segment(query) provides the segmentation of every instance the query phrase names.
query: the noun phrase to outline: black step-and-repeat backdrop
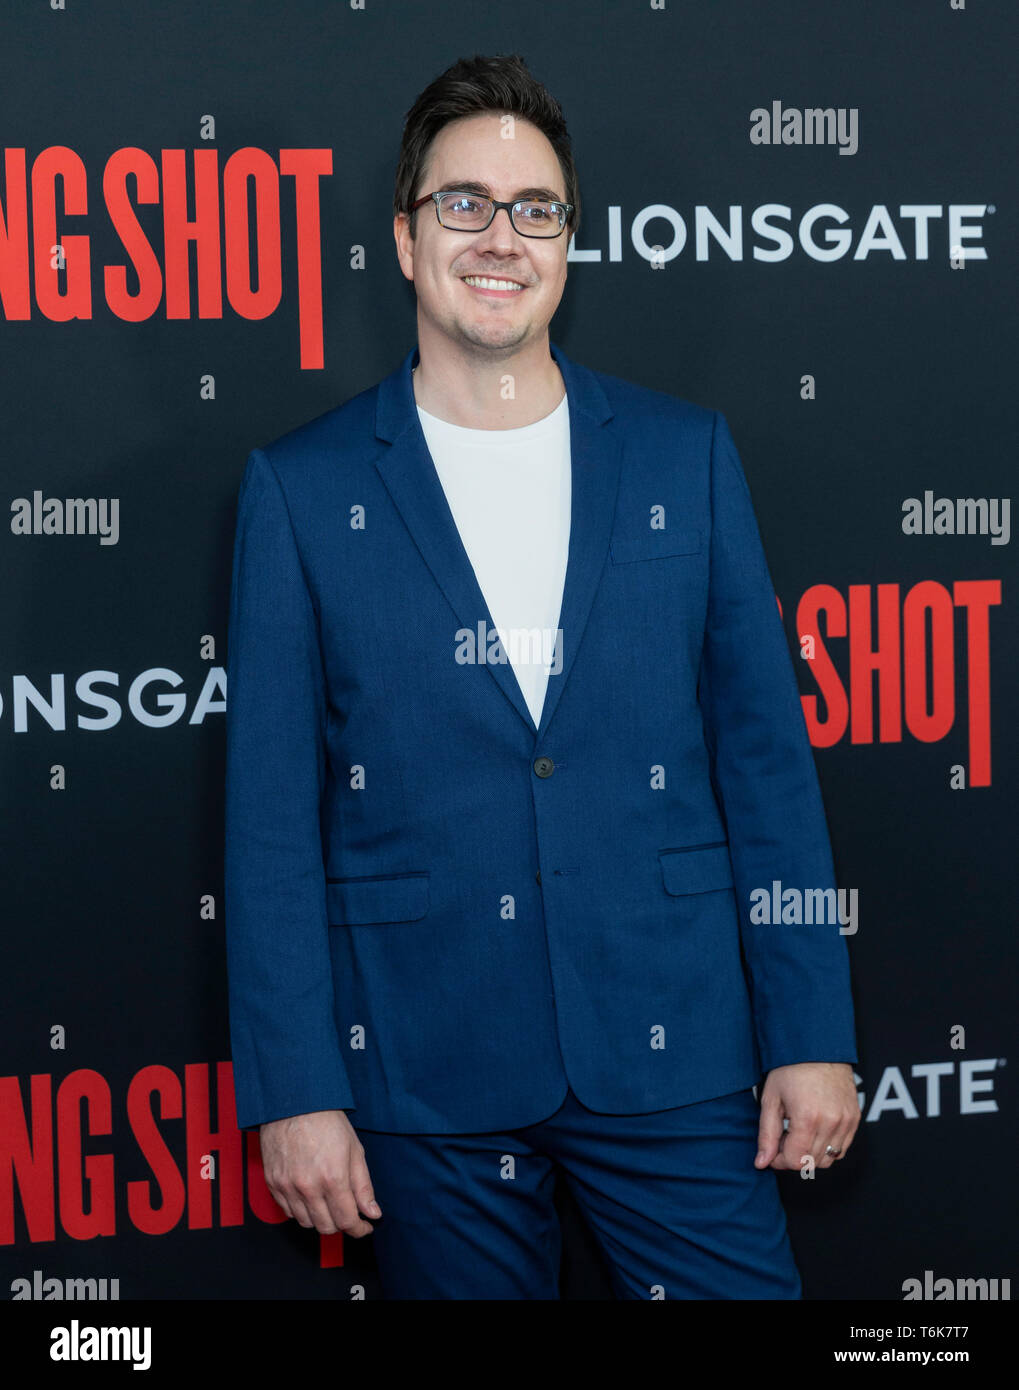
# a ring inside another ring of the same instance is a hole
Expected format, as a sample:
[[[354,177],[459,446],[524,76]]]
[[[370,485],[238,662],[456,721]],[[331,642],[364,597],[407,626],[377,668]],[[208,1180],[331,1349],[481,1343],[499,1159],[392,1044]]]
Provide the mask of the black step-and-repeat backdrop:
[[[552,338],[575,360],[725,412],[744,462],[796,663],[841,881],[855,907],[848,938],[858,1016],[860,1133],[845,1161],[809,1180],[779,1176],[808,1299],[1009,1298],[1014,1270],[1016,648],[1010,502],[1016,454],[1016,165],[1012,68],[1019,25],[1010,0],[815,4],[815,0],[620,0],[477,6],[466,0],[220,0],[39,2],[6,5],[0,23],[0,370],[2,479],[11,518],[2,538],[3,965],[0,1076],[0,1298],[375,1298],[371,1242],[321,1236],[283,1218],[263,1183],[256,1136],[235,1128],[226,999],[222,856],[228,594],[237,490],[247,453],[391,372],[415,340],[415,300],[393,254],[391,193],[403,116],[423,86],[462,54],[518,52],[565,106],[584,205]],[[604,1298],[608,1284],[565,1192],[565,1297]]]

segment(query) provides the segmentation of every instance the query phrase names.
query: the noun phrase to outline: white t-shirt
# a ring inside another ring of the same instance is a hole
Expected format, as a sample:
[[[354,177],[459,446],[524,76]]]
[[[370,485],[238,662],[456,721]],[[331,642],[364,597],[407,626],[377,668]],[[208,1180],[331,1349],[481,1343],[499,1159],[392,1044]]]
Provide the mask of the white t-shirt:
[[[500,639],[535,724],[539,725],[551,664],[560,665],[563,647],[555,645],[568,557],[571,510],[570,438],[568,404],[566,395],[554,411],[539,421],[515,429],[483,430],[455,426],[417,407],[426,442],[454,519]]]

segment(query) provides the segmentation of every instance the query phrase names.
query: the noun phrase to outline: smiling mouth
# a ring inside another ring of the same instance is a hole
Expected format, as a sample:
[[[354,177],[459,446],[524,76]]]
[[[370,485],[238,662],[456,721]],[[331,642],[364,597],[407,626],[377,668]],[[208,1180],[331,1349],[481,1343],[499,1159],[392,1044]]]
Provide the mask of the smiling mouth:
[[[526,287],[515,281],[497,277],[491,277],[476,275],[461,276],[464,283],[473,288],[489,292],[508,293],[516,293]]]

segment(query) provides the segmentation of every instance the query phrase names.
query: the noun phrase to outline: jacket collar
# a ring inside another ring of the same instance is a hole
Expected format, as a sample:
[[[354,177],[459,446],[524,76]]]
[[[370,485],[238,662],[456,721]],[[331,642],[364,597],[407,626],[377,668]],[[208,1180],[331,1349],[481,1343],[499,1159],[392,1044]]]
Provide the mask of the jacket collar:
[[[537,750],[543,741],[575,661],[608,550],[623,448],[613,431],[604,427],[614,414],[596,373],[572,361],[551,342],[549,348],[565,382],[570,425],[571,479],[571,525],[567,568],[559,625],[561,632],[561,671],[550,673],[540,724],[537,731],[509,662],[484,664],[524,722]],[[488,633],[496,627],[463,544],[430,455],[417,412],[411,374],[420,357],[416,344],[397,369],[379,383],[376,404],[376,435],[388,445],[374,463],[418,549],[462,627],[477,633],[480,622]],[[450,649],[452,659],[455,626],[451,622]]]

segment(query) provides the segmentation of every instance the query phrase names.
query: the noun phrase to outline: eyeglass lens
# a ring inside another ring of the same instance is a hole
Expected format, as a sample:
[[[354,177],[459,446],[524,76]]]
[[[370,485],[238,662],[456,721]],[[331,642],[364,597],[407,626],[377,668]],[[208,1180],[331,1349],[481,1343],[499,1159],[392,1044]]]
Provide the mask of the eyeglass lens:
[[[449,229],[472,230],[484,228],[492,218],[492,202],[484,197],[454,192],[446,194],[437,201],[440,223]],[[561,231],[565,215],[560,204],[537,201],[523,201],[514,205],[511,216],[515,229],[523,235],[538,236],[556,235]]]

